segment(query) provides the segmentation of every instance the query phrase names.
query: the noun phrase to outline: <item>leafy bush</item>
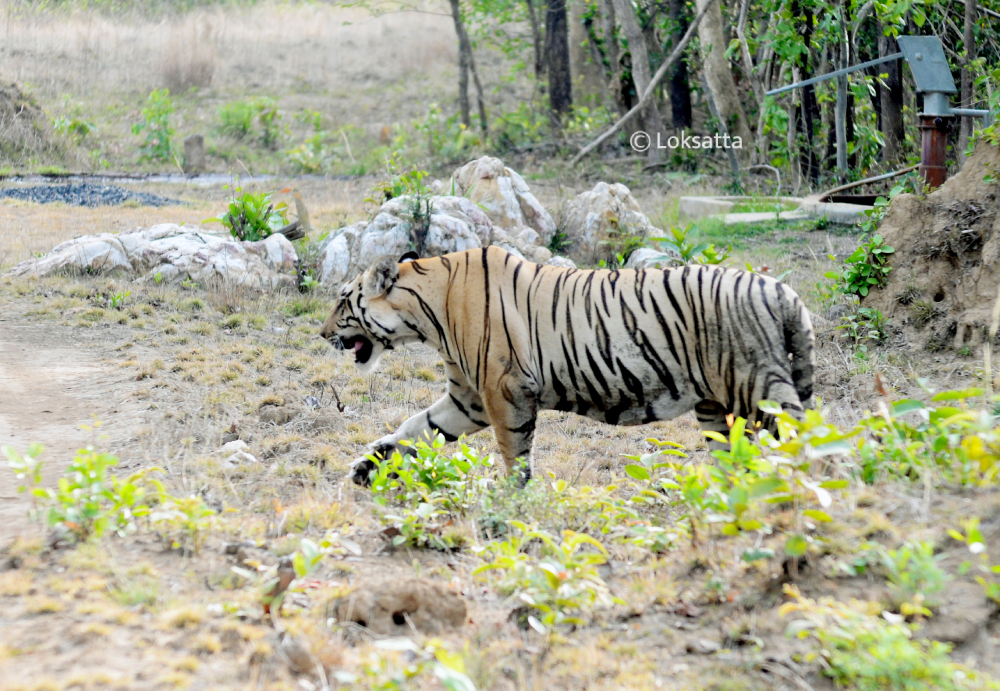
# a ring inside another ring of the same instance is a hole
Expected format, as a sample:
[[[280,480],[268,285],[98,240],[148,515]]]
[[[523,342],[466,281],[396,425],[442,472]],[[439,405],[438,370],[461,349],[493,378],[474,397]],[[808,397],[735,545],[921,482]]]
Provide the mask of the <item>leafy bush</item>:
[[[380,461],[371,479],[374,502],[387,509],[381,516],[383,523],[394,530],[393,544],[449,550],[462,547],[468,538],[456,525],[453,529],[453,515],[463,517],[477,504],[482,493],[491,483],[483,474],[494,462],[492,456],[484,458],[460,439],[457,450],[451,457],[441,453],[445,443],[443,435],[438,435],[429,443],[422,441],[410,445],[415,454],[394,452],[390,458]]]
[[[488,545],[483,551],[489,555],[491,560],[474,571],[474,575],[492,571],[498,573],[497,586],[504,595],[514,596],[539,617],[529,615],[526,622],[540,633],[549,633],[558,625],[583,623],[582,615],[597,607],[605,607],[620,601],[612,597],[606,584],[597,572],[597,566],[607,562],[607,553],[603,545],[590,536],[567,530],[563,531],[561,540],[546,532],[531,528],[519,521],[511,521],[511,526],[517,529],[519,535],[512,535],[505,541]],[[584,551],[587,545],[596,551]],[[529,554],[537,549],[538,557]]]
[[[712,243],[695,243],[688,238],[691,228],[690,224],[682,229],[674,226],[670,227],[671,237],[654,237],[649,240],[661,243],[677,254],[665,254],[653,259],[664,261],[677,261],[678,256],[682,264],[698,264],[719,265],[729,258],[731,251],[731,246],[720,252]]]
[[[117,465],[118,460],[115,456],[88,448],[79,450],[55,489],[40,487],[42,462],[39,458],[43,447],[34,443],[24,456],[5,446],[3,450],[19,480],[23,480],[18,492],[30,492],[33,498],[33,515],[38,513],[37,499],[47,509],[46,518],[49,525],[62,528],[77,541],[85,541],[92,537],[101,538],[109,528],[121,535],[137,531],[137,520],[149,515],[150,492],[146,484],[146,475],[161,471],[154,467],[132,474],[123,480],[109,473],[108,469]],[[160,488],[159,482],[153,481],[154,488]]]
[[[170,160],[172,152],[171,139],[175,131],[170,124],[169,117],[175,110],[169,96],[169,89],[153,89],[148,98],[146,104],[142,110],[143,122],[134,124],[132,128],[133,134],[139,135],[145,131],[145,139],[140,148],[141,160],[164,161]]]
[[[976,577],[976,581],[982,586],[985,595],[995,603],[1000,604],[1000,564],[991,564],[990,559],[984,539],[979,527],[980,523],[979,518],[973,517],[963,523],[964,533],[950,528],[948,532],[951,537],[967,545],[969,551],[979,563],[975,564],[970,560],[963,562],[960,568],[960,573],[964,576],[974,565],[979,573]]]
[[[835,328],[844,330],[851,341],[855,355],[863,358],[868,354],[868,343],[877,344],[884,342],[887,337],[886,329],[887,319],[877,308],[859,307],[855,311],[842,317],[843,324]]]
[[[907,542],[898,549],[886,551],[883,556],[883,561],[889,581],[899,603],[915,603],[918,607],[925,603],[928,607],[935,607],[939,604],[934,596],[943,591],[950,577],[937,564],[941,556],[934,556],[934,544],[927,542]]]
[[[840,290],[849,295],[867,296],[871,289],[880,287],[884,284],[891,269],[888,265],[889,256],[895,252],[894,248],[886,245],[882,236],[876,233],[866,242],[862,242],[859,246],[845,261],[845,266],[842,272],[826,272],[825,277],[838,280]]]
[[[785,634],[814,640],[820,650],[806,655],[806,661],[821,661],[824,673],[841,686],[859,691],[955,691],[977,688],[975,674],[972,670],[952,662],[948,655],[952,646],[935,641],[913,640],[911,628],[901,621],[889,621],[857,602],[852,607],[825,597],[817,601],[802,597],[794,586],[786,585],[784,592],[795,600],[784,605],[779,610],[782,617],[796,612],[804,617],[790,623]]]
[[[270,98],[257,98],[249,100],[240,100],[225,104],[218,108],[218,132],[241,140],[251,134],[255,119],[260,129],[259,138],[261,144],[266,147],[271,147],[277,142],[278,134],[277,120],[279,115],[276,102]]]
[[[189,555],[196,554],[200,551],[207,533],[215,524],[216,511],[206,505],[202,497],[193,494],[185,498],[163,494],[159,508],[150,516],[152,522],[159,525],[163,535],[169,542],[172,549],[180,549],[184,553]]]
[[[234,238],[243,241],[261,241],[288,224],[286,202],[272,203],[272,196],[276,192],[244,192],[237,176],[232,186],[234,196],[228,197],[228,209],[216,217],[205,219],[202,223],[219,222],[228,230]],[[286,187],[281,193],[291,191]],[[228,185],[224,188],[229,189]]]

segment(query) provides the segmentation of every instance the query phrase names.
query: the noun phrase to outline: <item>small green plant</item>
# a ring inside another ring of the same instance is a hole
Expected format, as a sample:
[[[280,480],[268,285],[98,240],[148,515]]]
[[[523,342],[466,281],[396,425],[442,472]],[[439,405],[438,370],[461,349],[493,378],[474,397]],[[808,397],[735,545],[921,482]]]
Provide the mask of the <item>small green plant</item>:
[[[293,164],[303,173],[321,173],[327,164],[330,153],[326,146],[328,133],[322,126],[322,115],[317,111],[305,111],[296,115],[296,119],[313,128],[313,134],[297,147],[284,152],[288,160]]]
[[[61,116],[54,119],[53,124],[53,128],[59,132],[73,137],[77,140],[83,140],[90,133],[97,129],[92,123],[79,117],[70,118],[65,116]]]
[[[956,691],[977,688],[975,672],[951,661],[949,654],[951,646],[935,641],[913,640],[912,629],[898,617],[890,621],[858,603],[852,607],[825,597],[817,601],[802,597],[794,586],[785,585],[785,593],[795,601],[783,604],[779,611],[782,617],[795,613],[804,617],[790,622],[785,635],[814,640],[819,650],[805,655],[805,662],[821,661],[824,673],[833,679],[839,686],[860,691],[884,691],[888,689],[904,691]]]
[[[438,639],[429,640],[422,648],[408,638],[394,638],[376,641],[374,647],[383,652],[373,652],[361,668],[360,674],[339,670],[333,674],[339,686],[377,691],[404,691],[415,688],[425,688],[426,682],[420,681],[432,673],[447,691],[476,691],[476,686],[466,674],[464,661],[461,655],[452,652]]]
[[[965,575],[973,566],[979,572],[975,579],[983,588],[985,596],[995,603],[1000,604],[1000,564],[992,564],[980,528],[980,521],[978,517],[972,517],[964,522],[962,526],[964,533],[950,528],[948,532],[952,538],[965,544],[978,563],[974,564],[972,560],[964,561],[960,568],[960,574]]]
[[[228,230],[234,238],[243,241],[261,241],[288,224],[287,213],[287,203],[283,201],[276,204],[272,201],[273,192],[244,192],[237,175],[232,185],[233,195],[228,198],[228,209],[218,216],[203,220],[203,223],[219,222]],[[291,190],[286,188],[279,192],[285,193]],[[230,189],[229,184],[224,189]]]
[[[9,466],[15,474],[18,484],[18,494],[27,494],[31,497],[32,505],[29,516],[32,520],[36,520],[38,516],[37,498],[36,489],[40,486],[42,479],[42,467],[44,462],[40,457],[45,448],[40,444],[32,442],[23,456],[10,446],[0,447],[0,451],[7,457]]]
[[[681,263],[686,264],[692,263],[717,265],[727,260],[731,252],[731,246],[720,252],[712,243],[695,243],[689,239],[692,226],[688,225],[682,229],[674,226],[670,229],[671,237],[656,237],[650,238],[652,241],[662,243],[673,253],[661,255],[663,261],[676,261],[680,259]]]
[[[934,554],[934,544],[927,542],[907,542],[898,549],[884,552],[882,561],[898,604],[914,603],[918,606],[925,605],[932,608],[938,606],[937,594],[943,591],[950,577],[937,565],[941,557]]]
[[[923,326],[938,317],[943,316],[944,312],[937,307],[934,303],[924,300],[915,300],[910,306],[910,310],[914,323],[918,328]]]
[[[218,128],[219,132],[237,139],[243,139],[252,133],[254,121],[258,123],[260,129],[259,138],[262,145],[266,147],[271,147],[277,142],[278,134],[278,119],[279,113],[276,102],[269,98],[257,98],[249,100],[240,100],[225,104],[219,107],[218,112],[219,123]]]
[[[606,607],[621,601],[611,596],[609,589],[597,571],[597,566],[607,562],[607,551],[598,541],[587,535],[565,530],[560,539],[546,532],[532,528],[519,521],[510,521],[519,534],[510,536],[506,541],[489,544],[483,551],[492,558],[472,573],[497,572],[499,589],[503,594],[517,598],[532,614],[527,615],[527,623],[539,633],[548,634],[559,625],[583,623],[583,616],[596,607]],[[540,552],[539,556],[531,556],[536,544]]]
[[[148,98],[146,104],[142,110],[143,122],[134,124],[132,128],[133,134],[138,135],[145,133],[145,138],[140,148],[141,160],[162,161],[167,161],[171,159],[172,151],[171,141],[174,131],[169,121],[169,117],[174,111],[174,107],[169,97],[169,89],[153,89]]]
[[[199,553],[207,533],[215,524],[216,511],[206,505],[202,496],[192,495],[185,498],[162,494],[160,506],[150,516],[151,522],[160,525],[164,535],[169,541],[172,549],[180,549],[186,554],[191,555]]]
[[[421,199],[429,195],[430,191],[422,181],[429,176],[428,172],[413,166],[406,170],[404,165],[401,161],[399,152],[393,152],[392,156],[385,161],[387,178],[376,182],[369,190],[369,195],[364,201],[379,207],[389,200],[404,196],[414,196],[418,205]]]
[[[866,297],[871,289],[883,286],[892,268],[888,265],[889,256],[895,252],[894,248],[886,245],[882,236],[876,233],[866,242],[862,242],[859,246],[845,261],[846,265],[842,272],[833,271],[825,273],[825,277],[838,280],[840,289],[844,294]]]
[[[548,249],[554,254],[560,254],[569,249],[572,244],[572,241],[566,232],[558,228],[553,234],[548,246]]]
[[[855,312],[842,317],[843,324],[835,328],[843,329],[851,340],[855,355],[861,358],[866,357],[869,344],[879,344],[885,341],[887,337],[886,328],[887,318],[876,308],[859,307]]]
[[[109,295],[108,302],[110,308],[120,311],[123,307],[126,300],[131,294],[130,290]]]
[[[134,474],[123,480],[109,473],[108,469],[117,465],[118,460],[115,456],[88,448],[79,450],[55,489],[34,487],[31,492],[48,506],[47,523],[64,528],[79,542],[94,537],[99,538],[110,528],[123,535],[137,529],[137,520],[149,515],[150,509],[146,498],[151,494],[145,484],[146,475],[160,471],[160,468],[150,468]],[[154,486],[159,487],[159,482],[153,481]]]

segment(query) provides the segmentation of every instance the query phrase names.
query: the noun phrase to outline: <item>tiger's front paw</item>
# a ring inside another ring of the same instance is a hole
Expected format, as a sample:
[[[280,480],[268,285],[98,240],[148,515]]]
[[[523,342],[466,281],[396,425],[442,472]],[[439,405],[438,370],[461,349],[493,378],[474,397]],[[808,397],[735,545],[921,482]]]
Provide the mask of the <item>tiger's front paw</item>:
[[[349,469],[348,478],[356,484],[365,487],[371,486],[371,475],[376,469],[376,465],[373,461],[366,457],[361,457],[352,462]]]
[[[356,460],[351,463],[348,478],[355,483],[361,486],[367,487],[371,485],[372,480],[372,476],[377,470],[377,463],[373,461],[367,455]],[[377,441],[368,447],[371,449],[370,456],[375,456],[378,460],[383,460],[389,457],[395,449],[395,445],[390,443],[388,444]]]

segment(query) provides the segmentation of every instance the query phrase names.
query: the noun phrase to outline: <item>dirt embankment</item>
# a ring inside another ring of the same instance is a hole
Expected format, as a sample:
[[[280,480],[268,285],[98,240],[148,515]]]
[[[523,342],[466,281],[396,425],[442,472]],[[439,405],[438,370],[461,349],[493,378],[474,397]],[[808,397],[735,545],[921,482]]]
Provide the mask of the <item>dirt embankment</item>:
[[[891,261],[892,271],[884,288],[872,293],[865,301],[866,306],[878,308],[898,326],[902,326],[910,341],[932,350],[972,348],[981,345],[989,326],[1000,283],[1000,216],[997,212],[1000,199],[1000,148],[982,141],[959,173],[926,197],[906,193],[894,199],[879,231],[895,252]]]

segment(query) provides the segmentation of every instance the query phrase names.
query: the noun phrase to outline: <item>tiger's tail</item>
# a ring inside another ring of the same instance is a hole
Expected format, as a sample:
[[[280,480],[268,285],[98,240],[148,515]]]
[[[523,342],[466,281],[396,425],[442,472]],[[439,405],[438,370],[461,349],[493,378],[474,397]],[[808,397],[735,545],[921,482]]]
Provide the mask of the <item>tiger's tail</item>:
[[[809,311],[801,300],[797,298],[787,304],[783,327],[786,352],[791,355],[791,373],[793,385],[804,408],[807,408],[813,393],[815,361],[814,344],[814,333]]]

